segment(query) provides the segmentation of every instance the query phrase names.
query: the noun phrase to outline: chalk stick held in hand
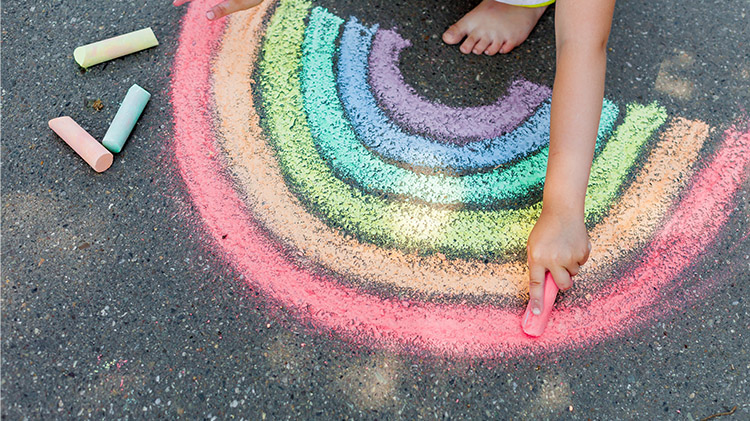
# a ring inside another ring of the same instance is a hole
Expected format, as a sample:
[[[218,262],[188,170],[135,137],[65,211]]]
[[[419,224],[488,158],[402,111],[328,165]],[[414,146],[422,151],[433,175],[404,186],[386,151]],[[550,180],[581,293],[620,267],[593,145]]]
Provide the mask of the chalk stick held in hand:
[[[548,323],[553,306],[559,290],[551,274],[547,271],[545,278],[543,305],[542,313],[538,315],[533,314],[529,303],[521,321],[523,331],[530,336],[538,337],[542,335]]]

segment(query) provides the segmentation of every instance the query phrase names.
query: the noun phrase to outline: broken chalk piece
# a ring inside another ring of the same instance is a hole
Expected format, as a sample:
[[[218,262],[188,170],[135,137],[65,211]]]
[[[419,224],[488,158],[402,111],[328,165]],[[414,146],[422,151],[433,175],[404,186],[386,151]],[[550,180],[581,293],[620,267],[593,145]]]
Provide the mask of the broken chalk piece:
[[[119,153],[133,129],[150,98],[151,94],[147,91],[136,84],[134,84],[128,91],[103,139],[102,143],[107,149],[113,153]]]
[[[79,155],[97,172],[102,172],[109,168],[113,161],[113,155],[98,142],[87,132],[74,121],[71,117],[65,116],[50,120],[48,124],[50,128],[54,131]]]
[[[151,28],[151,27],[78,47],[74,51],[74,59],[82,68],[87,68],[100,63],[149,48],[157,46],[158,42]]]
[[[537,337],[541,336],[547,326],[556,297],[559,290],[554,280],[549,272],[547,272],[545,278],[543,305],[543,309],[541,315],[534,315],[529,304],[522,318],[522,329],[527,335]]]

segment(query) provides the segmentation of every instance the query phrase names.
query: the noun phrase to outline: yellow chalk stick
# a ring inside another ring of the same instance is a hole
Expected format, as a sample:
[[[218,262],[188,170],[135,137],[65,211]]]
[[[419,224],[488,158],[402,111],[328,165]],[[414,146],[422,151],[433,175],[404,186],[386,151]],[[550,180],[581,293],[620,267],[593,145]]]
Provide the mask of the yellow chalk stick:
[[[50,120],[48,124],[50,128],[54,131],[79,155],[97,172],[102,172],[109,168],[113,162],[113,155],[87,132],[76,123],[71,117],[64,116]]]
[[[74,60],[82,67],[87,68],[100,63],[149,48],[157,46],[158,42],[151,28],[147,28],[86,45],[78,47],[74,50]]]

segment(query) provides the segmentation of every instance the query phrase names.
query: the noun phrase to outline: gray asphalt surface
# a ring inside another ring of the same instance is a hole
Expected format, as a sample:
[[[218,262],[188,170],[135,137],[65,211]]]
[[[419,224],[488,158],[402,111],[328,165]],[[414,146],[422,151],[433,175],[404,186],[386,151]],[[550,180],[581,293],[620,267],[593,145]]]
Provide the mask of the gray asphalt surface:
[[[323,419],[697,419],[738,407],[730,419],[750,419],[749,334],[750,222],[750,181],[738,195],[738,206],[718,244],[683,275],[688,285],[700,279],[714,279],[713,290],[703,300],[624,336],[568,353],[503,361],[463,361],[421,357],[354,346],[332,335],[310,331],[257,291],[248,288],[201,231],[197,215],[174,168],[169,146],[173,133],[169,95],[170,73],[183,10],[165,1],[18,1],[2,7],[2,419]],[[607,96],[625,102],[658,100],[674,115],[702,119],[722,131],[750,108],[750,1],[718,2],[691,0],[676,2],[621,1],[617,6],[610,42]],[[507,58],[466,57],[438,40],[442,30],[472,7],[472,2],[365,2],[327,0],[320,2],[341,16],[352,15],[387,26],[396,24],[407,39],[425,39],[424,45],[408,49],[402,61],[405,78],[425,96],[461,106],[488,103],[503,93],[502,81],[520,73],[536,82],[552,84],[554,51],[552,14],[548,12],[527,43]],[[97,175],[46,127],[48,119],[69,114],[95,137],[101,139],[129,85],[138,83],[154,95],[125,148],[108,171]],[[154,29],[161,46],[81,71],[71,57],[75,46],[148,26]],[[442,61],[437,72],[429,71],[419,64],[427,54]],[[689,94],[664,81],[686,81]],[[98,98],[105,106],[98,112],[92,105]]]

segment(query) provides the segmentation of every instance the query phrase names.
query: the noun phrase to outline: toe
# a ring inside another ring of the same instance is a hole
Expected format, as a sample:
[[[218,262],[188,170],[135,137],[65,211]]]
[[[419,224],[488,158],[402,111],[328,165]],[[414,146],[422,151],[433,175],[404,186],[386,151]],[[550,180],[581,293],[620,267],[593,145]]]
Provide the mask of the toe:
[[[444,42],[451,45],[456,44],[462,40],[466,34],[466,32],[463,28],[458,22],[450,27],[443,33],[442,38]]]
[[[502,47],[503,43],[502,41],[494,41],[485,49],[484,53],[491,56],[497,54],[501,47]]]
[[[486,49],[490,44],[491,43],[489,39],[485,39],[483,38],[478,41],[474,47],[472,51],[475,54],[479,55],[483,54]]]
[[[470,35],[469,35],[460,47],[460,51],[465,54],[467,54],[471,53],[473,49],[477,42],[477,40],[474,36]]]
[[[499,51],[500,54],[505,54],[509,53],[517,46],[509,41],[506,41],[502,46]]]

